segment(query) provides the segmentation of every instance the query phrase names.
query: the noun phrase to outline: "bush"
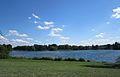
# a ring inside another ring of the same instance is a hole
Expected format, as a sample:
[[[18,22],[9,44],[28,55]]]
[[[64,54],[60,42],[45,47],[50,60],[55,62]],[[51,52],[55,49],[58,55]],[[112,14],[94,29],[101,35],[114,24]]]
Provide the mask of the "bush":
[[[41,60],[41,58],[35,57],[33,58],[31,59],[33,60]]]
[[[68,58],[64,59],[64,61],[77,61],[77,59],[73,58]]]
[[[11,57],[11,59],[28,59],[30,58],[20,57]]]
[[[42,57],[41,60],[53,60],[53,58],[47,57]]]
[[[60,58],[54,58],[54,61],[62,61],[64,59]]]
[[[77,59],[73,58],[64,58],[66,59],[61,58],[57,58],[45,57],[40,57],[42,58],[38,57],[29,58],[21,57],[10,57],[13,59],[23,59],[36,60],[45,60],[58,61],[75,61],[86,62],[84,61],[90,62],[90,60],[86,60],[82,58]]]
[[[92,62],[89,60],[87,60],[87,62]]]
[[[78,61],[85,62],[85,59],[81,58],[79,58]]]
[[[39,57],[35,57],[31,59],[34,60],[53,60],[53,59],[49,57],[45,57],[37,58]]]
[[[7,45],[3,44],[4,45],[0,45],[0,59],[5,59],[10,57],[9,54],[9,53],[12,49],[12,46],[11,45]]]

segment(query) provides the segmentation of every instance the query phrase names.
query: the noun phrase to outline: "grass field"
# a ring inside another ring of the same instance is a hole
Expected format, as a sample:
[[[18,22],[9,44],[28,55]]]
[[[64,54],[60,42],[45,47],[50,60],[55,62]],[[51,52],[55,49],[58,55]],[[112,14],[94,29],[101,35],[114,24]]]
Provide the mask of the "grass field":
[[[120,69],[114,68],[112,68],[108,65],[103,63],[89,62],[76,62],[60,61],[49,61],[41,60],[43,61],[37,60],[29,60],[21,59],[23,60],[19,59],[5,59],[3,60],[4,59],[0,60],[0,77],[120,77]]]

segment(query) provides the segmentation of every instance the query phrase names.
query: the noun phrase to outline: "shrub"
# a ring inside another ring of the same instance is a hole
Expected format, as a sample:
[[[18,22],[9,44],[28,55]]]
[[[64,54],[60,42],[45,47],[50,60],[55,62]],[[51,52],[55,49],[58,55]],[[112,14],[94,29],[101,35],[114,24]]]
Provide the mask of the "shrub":
[[[29,58],[23,57],[11,57],[11,59],[27,59]]]
[[[64,61],[77,61],[77,59],[73,58],[68,58],[64,59]]]
[[[85,59],[81,58],[79,58],[78,61],[85,62]]]
[[[43,60],[53,60],[53,58],[47,57],[43,57],[39,59]]]
[[[49,57],[45,57],[37,58],[39,57],[35,57],[31,59],[34,60],[53,60],[53,59]]]
[[[92,62],[89,60],[87,60],[87,62]]]
[[[35,57],[33,58],[31,59],[33,60],[41,60],[41,58]]]
[[[60,58],[54,58],[54,61],[62,61],[64,59]]]
[[[12,46],[11,45],[7,45],[3,44],[4,45],[0,45],[0,59],[5,59],[10,57],[9,54],[9,53],[12,49]]]

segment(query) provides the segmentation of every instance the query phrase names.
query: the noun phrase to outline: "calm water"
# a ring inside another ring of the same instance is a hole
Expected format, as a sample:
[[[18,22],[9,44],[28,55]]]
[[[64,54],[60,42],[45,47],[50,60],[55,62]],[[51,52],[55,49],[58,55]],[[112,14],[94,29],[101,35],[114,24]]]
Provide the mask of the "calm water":
[[[64,58],[74,58],[78,59],[79,58],[83,58],[88,59],[93,61],[97,61],[102,62],[100,61],[111,62],[115,62],[116,59],[119,55],[120,57],[120,50],[78,50],[76,51],[36,51],[38,52],[32,51],[29,52],[25,51],[12,51],[10,54],[11,56],[16,57],[50,57],[55,58],[59,57]]]

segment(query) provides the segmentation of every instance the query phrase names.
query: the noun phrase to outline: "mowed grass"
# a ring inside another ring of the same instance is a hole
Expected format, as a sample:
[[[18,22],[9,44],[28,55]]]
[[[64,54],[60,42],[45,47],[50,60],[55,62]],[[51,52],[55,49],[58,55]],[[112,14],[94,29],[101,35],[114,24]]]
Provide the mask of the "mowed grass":
[[[120,69],[107,67],[108,66],[103,63],[89,62],[76,62],[72,61],[74,62],[64,61],[53,61],[39,60],[35,60],[19,59],[3,59],[1,60],[0,61],[0,77],[120,77]]]

